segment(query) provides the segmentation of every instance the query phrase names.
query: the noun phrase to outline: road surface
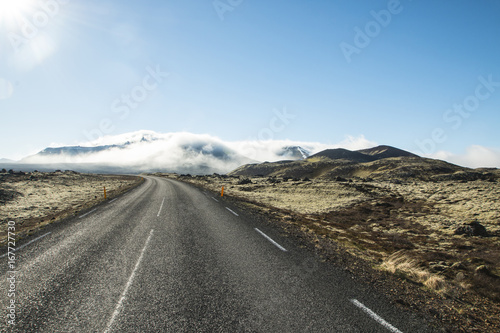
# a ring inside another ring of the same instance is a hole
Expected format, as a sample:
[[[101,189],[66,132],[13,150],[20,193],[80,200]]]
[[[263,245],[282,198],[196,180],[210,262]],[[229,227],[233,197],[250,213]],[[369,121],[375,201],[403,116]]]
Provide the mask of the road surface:
[[[314,254],[298,246],[293,239],[280,236],[280,231],[253,219],[219,197],[183,183],[163,178],[146,177],[144,184],[120,197],[54,228],[16,245],[14,274],[8,271],[9,256],[2,255],[0,296],[3,313],[2,331],[23,332],[432,332],[431,328],[419,317],[392,305],[389,301],[353,279],[351,275],[329,263],[324,263]],[[15,314],[15,321],[8,325],[9,313]],[[14,300],[15,310],[7,309]]]

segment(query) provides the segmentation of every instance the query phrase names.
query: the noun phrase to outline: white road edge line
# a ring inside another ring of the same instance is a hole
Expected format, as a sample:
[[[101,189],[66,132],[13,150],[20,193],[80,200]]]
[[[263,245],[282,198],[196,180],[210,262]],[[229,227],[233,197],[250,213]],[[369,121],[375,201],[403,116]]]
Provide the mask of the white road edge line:
[[[238,214],[229,208],[227,207],[225,207],[225,208],[236,216],[240,216]]]
[[[264,233],[257,228],[253,228],[258,232],[264,237],[281,250],[285,252],[287,252],[287,250],[272,239]]]
[[[12,252],[15,252],[22,249],[23,248],[31,244],[32,243],[37,241],[50,234],[52,233],[50,232],[47,233],[32,240],[25,244],[14,249]],[[0,258],[6,257],[8,253],[1,255]]]
[[[211,197],[214,201],[219,202],[218,200],[213,197]]]
[[[134,279],[137,270],[141,262],[147,247],[153,234],[154,230],[152,229],[150,233],[142,250],[138,260],[128,280],[124,290],[121,295],[121,298],[120,298],[109,322],[104,333],[108,333],[109,332],[121,309],[123,305],[123,301],[125,300],[127,292],[131,285]]]
[[[119,198],[114,198],[116,199],[112,199],[111,201],[108,202],[111,203],[118,199]]]
[[[157,217],[159,217],[165,200],[165,197],[164,197],[161,204],[160,208],[158,212]]]
[[[96,208],[84,214],[79,216],[79,218],[82,218],[96,211],[98,209]]]
[[[386,328],[392,332],[397,333],[402,333],[402,332],[379,316],[374,312],[356,299],[351,299],[350,301],[366,313],[373,319]]]

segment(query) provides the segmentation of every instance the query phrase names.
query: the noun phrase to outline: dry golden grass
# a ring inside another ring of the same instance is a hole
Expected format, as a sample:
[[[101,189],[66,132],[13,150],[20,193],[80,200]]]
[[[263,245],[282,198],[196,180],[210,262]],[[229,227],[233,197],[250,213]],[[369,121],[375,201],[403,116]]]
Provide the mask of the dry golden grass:
[[[446,292],[448,288],[448,284],[443,276],[433,274],[426,270],[420,267],[417,260],[409,258],[403,252],[399,251],[385,258],[379,267],[384,270],[394,274],[402,275],[414,281],[422,284],[431,290],[439,292]]]

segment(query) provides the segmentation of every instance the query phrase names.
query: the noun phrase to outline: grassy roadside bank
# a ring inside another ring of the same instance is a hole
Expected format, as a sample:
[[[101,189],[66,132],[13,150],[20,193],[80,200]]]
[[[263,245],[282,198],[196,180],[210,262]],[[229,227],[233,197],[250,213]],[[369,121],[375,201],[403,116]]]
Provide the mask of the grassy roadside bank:
[[[34,233],[46,226],[60,221],[115,197],[141,184],[143,180],[140,176],[114,175],[82,174],[71,171],[57,172],[4,173],[0,175],[0,247],[6,245],[8,221],[16,221],[16,239],[21,239]],[[105,186],[107,199],[104,199],[104,188]]]

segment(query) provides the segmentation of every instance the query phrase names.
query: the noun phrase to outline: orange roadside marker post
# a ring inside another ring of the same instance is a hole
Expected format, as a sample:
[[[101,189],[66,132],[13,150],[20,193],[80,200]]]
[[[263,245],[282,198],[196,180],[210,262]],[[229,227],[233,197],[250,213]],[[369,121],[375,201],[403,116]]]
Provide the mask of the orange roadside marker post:
[[[224,191],[224,186],[222,186],[221,193],[221,197],[223,197]]]
[[[104,185],[104,199],[107,199],[106,189]]]

